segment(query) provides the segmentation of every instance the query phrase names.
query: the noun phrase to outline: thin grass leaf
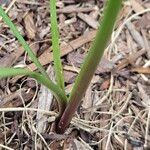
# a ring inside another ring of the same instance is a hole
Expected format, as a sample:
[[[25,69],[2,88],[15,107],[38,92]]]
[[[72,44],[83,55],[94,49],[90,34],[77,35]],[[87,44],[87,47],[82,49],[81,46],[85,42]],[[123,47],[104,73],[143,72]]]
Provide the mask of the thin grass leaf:
[[[89,84],[93,76],[100,61],[106,47],[110,39],[111,35],[112,34],[114,25],[117,19],[118,14],[120,9],[121,9],[122,3],[123,0],[107,0],[105,4],[105,6],[103,18],[101,22],[101,26],[100,26],[96,35],[96,37],[87,55],[79,73],[77,77],[69,98],[69,102],[58,124],[57,132],[62,134],[68,126],[77,108],[81,102],[83,96],[88,87]]]
[[[67,98],[66,100],[66,96],[61,89],[62,88],[60,88],[50,80],[46,78],[42,74],[35,72],[30,71],[30,70],[19,68],[0,68],[0,79],[3,78],[15,76],[20,75],[29,76],[37,80],[37,81],[45,86],[52,91],[52,92],[57,99],[59,103],[60,103],[60,107],[62,107],[61,105],[64,105],[64,102],[66,105]],[[63,108],[61,108],[59,108],[61,109]]]
[[[30,57],[31,59],[35,64],[39,70],[45,77],[49,78],[46,72],[43,68],[41,64],[36,57],[32,50],[26,42],[16,27],[10,19],[0,5],[0,15],[4,21],[9,27],[13,32],[15,36],[23,47]]]
[[[50,0],[50,15],[51,13],[50,18],[51,25],[52,41],[53,56],[54,58],[54,66],[56,75],[56,79],[58,84],[61,88],[64,92],[65,91],[64,88],[64,78],[62,66],[61,61],[60,49],[59,42],[59,36],[58,25],[57,21],[56,8],[56,0]]]

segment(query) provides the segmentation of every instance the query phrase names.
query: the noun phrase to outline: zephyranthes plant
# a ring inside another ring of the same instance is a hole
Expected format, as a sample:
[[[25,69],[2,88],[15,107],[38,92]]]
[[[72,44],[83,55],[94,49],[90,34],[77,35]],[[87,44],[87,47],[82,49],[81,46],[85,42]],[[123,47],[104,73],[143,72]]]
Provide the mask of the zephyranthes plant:
[[[13,32],[15,36],[28,54],[32,61],[34,62],[38,69],[35,73],[27,69],[19,68],[0,68],[0,78],[4,78],[19,75],[29,76],[36,79],[40,83],[46,86],[54,95],[58,102],[59,106],[59,115],[56,121],[56,129],[55,129],[57,133],[64,133],[70,122],[76,110],[79,105],[84,94],[91,80],[98,65],[111,36],[116,19],[117,21],[117,16],[121,7],[122,0],[107,0],[104,11],[103,17],[96,35],[96,37],[92,44],[92,45],[84,62],[82,65],[81,70],[78,75],[70,95],[68,99],[65,92],[63,70],[60,57],[59,36],[59,32],[58,28],[56,10],[56,0],[50,0],[50,18],[51,24],[52,42],[54,65],[56,77],[56,84],[52,82],[45,70],[43,68],[41,64],[38,60],[29,46],[25,41],[22,36],[19,32],[14,24],[7,15],[4,11],[0,5],[0,15]]]

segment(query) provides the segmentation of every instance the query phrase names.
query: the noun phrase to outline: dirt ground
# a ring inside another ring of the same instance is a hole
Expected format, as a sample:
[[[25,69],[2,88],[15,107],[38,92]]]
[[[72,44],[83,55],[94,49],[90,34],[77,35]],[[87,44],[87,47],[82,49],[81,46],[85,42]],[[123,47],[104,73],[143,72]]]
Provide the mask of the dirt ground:
[[[51,126],[57,116],[58,110],[57,103],[50,92],[45,87],[38,85],[34,79],[19,76],[0,80],[0,150],[42,150],[50,149],[79,150],[83,149],[88,150],[143,150],[150,149],[150,0],[125,0],[110,42],[88,89],[82,102],[65,134],[59,135],[51,132]],[[95,36],[103,10],[103,0],[57,0],[58,21],[61,39],[61,53],[65,77],[66,93],[70,92],[84,58]],[[4,6],[5,10],[16,25],[23,36],[32,48],[42,64],[48,72],[51,79],[55,79],[53,67],[51,47],[51,38],[49,16],[49,0],[0,0],[0,4]],[[36,68],[8,27],[0,17],[0,67],[25,67],[34,71]]]

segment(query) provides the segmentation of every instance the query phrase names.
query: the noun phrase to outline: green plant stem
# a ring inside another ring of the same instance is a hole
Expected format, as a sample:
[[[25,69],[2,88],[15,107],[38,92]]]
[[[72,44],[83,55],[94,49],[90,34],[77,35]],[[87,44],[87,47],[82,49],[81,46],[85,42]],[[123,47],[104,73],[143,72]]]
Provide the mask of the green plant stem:
[[[9,27],[11,29],[18,40],[22,45],[26,52],[27,52],[31,59],[35,64],[39,70],[45,77],[49,79],[49,77],[39,61],[38,60],[32,50],[26,42],[16,27],[12,22],[5,12],[0,5],[0,15],[4,21]]]
[[[10,19],[0,5],[0,15],[4,21],[10,28],[11,29],[18,40],[22,45],[25,50],[28,54],[33,62],[34,62],[38,69],[42,74],[39,79],[40,79],[39,81],[50,89],[53,93],[57,99],[59,104],[59,109],[61,115],[66,106],[67,100],[67,98],[65,94],[64,90],[63,90],[54,84],[50,79],[48,75],[44,69],[41,64],[36,57],[32,50],[26,42],[16,27]],[[21,70],[20,74],[25,75],[29,75],[33,77],[38,77],[40,76],[34,76],[37,75],[33,73],[31,74],[28,72]],[[14,69],[13,73],[16,73]],[[1,69],[0,72],[2,71]],[[26,72],[27,74],[24,73]]]
[[[76,80],[72,91],[69,99],[69,103],[62,116],[58,124],[57,132],[60,133],[64,133],[66,128],[67,128],[75,112],[81,101],[81,100],[85,93],[98,65],[100,60],[107,45],[111,36],[116,19],[120,9],[121,8],[122,0],[107,0],[106,5],[104,10],[104,14],[102,22],[100,27],[98,31],[95,39],[83,64],[80,72]]]
[[[4,78],[13,76],[20,75],[29,76],[35,79],[40,83],[47,87],[47,88],[51,90],[51,91],[54,95],[58,101],[59,105],[59,109],[60,113],[61,114],[64,109],[65,106],[66,108],[66,96],[60,87],[55,84],[50,80],[46,78],[42,74],[35,72],[30,71],[26,69],[18,68],[0,68],[0,78]]]
[[[62,66],[61,61],[60,49],[59,42],[59,32],[57,20],[56,9],[56,0],[50,0],[50,19],[51,25],[52,41],[53,56],[54,60],[54,65],[56,76],[56,80],[58,84],[60,87],[64,92],[65,93],[64,83],[64,79]]]

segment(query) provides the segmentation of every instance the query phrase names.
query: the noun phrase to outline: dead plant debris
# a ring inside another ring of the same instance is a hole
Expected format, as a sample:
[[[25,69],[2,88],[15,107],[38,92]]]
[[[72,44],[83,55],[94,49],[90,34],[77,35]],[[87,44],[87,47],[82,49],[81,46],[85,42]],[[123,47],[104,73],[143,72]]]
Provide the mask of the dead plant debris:
[[[77,150],[81,149],[98,150],[98,149],[105,150],[134,150],[138,149],[141,150],[150,149],[150,44],[150,23],[150,2],[147,0],[130,0],[124,2],[123,8],[118,19],[118,23],[104,56],[86,93],[81,105],[72,121],[70,126],[64,135],[58,135],[51,132],[51,127],[56,117],[58,108],[56,102],[48,91],[44,87],[39,87],[35,81],[29,78],[23,77],[15,77],[10,79],[0,80],[0,149],[7,149],[14,150],[21,149],[25,150],[30,149],[66,149]],[[66,90],[69,93],[75,78],[80,69],[83,59],[86,55],[91,43],[95,36],[96,30],[99,26],[98,22],[101,18],[101,14],[103,5],[103,1],[99,0],[77,1],[79,0],[57,0],[57,7],[59,26],[61,37],[61,54],[64,67]],[[51,78],[54,78],[52,67],[53,66],[51,48],[51,37],[49,23],[48,0],[12,0],[1,0],[0,4],[5,6],[6,11],[9,15],[27,41],[32,46],[42,65],[49,68]],[[27,57],[10,30],[0,19],[0,66],[7,67],[13,66],[26,67],[36,71],[36,68]],[[42,103],[41,99],[45,99],[50,98],[46,103]]]

